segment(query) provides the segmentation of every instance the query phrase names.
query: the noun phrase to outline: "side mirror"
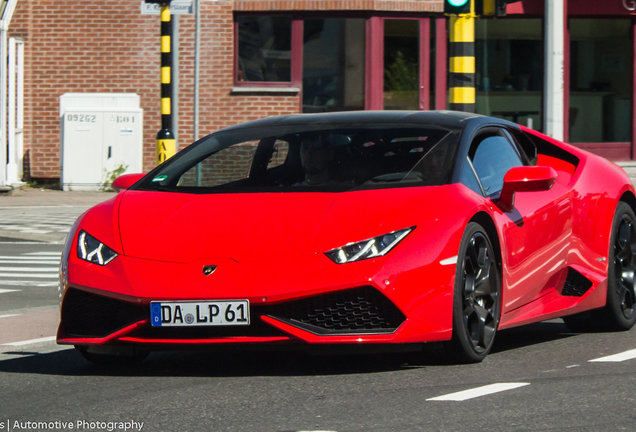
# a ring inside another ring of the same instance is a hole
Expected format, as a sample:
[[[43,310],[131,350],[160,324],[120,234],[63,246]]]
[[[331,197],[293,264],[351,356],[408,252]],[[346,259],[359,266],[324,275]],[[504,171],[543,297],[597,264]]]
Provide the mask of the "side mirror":
[[[515,196],[515,192],[526,192],[545,191],[550,190],[556,181],[557,177],[557,173],[553,168],[546,166],[523,166],[511,168],[506,174],[504,178],[504,182],[500,197],[496,204],[503,212],[512,212],[514,208]]]
[[[117,177],[113,182],[111,186],[116,192],[119,192],[126,189],[130,187],[143,177],[146,174],[140,173],[133,174],[127,174]]]

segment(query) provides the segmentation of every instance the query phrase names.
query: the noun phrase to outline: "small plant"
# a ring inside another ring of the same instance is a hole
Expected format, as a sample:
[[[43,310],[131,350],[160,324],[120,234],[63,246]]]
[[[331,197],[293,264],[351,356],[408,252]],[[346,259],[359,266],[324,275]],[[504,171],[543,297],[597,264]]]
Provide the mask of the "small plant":
[[[397,51],[395,55],[392,57],[390,65],[384,70],[384,82],[385,90],[392,91],[410,91],[418,89],[419,78],[417,66],[417,62],[412,61],[404,55],[402,51]]]
[[[111,171],[107,171],[104,167],[104,177],[105,179],[100,189],[104,191],[110,192],[114,191],[111,186],[114,180],[125,172],[129,165],[120,164],[118,167]]]

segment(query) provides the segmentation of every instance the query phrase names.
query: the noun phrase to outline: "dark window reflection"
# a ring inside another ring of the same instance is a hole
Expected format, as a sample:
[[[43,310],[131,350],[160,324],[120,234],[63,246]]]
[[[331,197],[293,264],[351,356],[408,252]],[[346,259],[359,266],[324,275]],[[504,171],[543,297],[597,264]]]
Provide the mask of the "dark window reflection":
[[[238,17],[238,62],[237,81],[274,82],[291,82],[291,17],[276,17],[266,16],[264,17]]]
[[[419,20],[393,20],[385,19],[384,24],[384,110],[419,110]]]
[[[476,113],[495,116],[523,124],[540,131],[543,129],[542,120],[543,62],[543,36],[541,19],[527,19],[484,19],[476,20],[476,90]]]
[[[569,116],[570,142],[586,143],[615,142],[631,142],[632,68],[632,41],[630,36],[631,24],[630,19],[570,19],[570,107]]]
[[[356,110],[364,110],[365,24],[365,19],[341,19],[312,19],[304,21],[303,68],[303,112],[318,112]]]

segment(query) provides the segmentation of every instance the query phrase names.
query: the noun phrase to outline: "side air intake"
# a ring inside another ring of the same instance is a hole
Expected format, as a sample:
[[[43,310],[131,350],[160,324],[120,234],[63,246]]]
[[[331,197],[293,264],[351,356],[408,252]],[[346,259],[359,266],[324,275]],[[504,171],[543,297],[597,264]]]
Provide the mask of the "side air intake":
[[[588,279],[580,273],[572,268],[568,268],[568,272],[564,282],[563,288],[561,294],[564,296],[570,296],[581,297],[592,287],[593,283]]]

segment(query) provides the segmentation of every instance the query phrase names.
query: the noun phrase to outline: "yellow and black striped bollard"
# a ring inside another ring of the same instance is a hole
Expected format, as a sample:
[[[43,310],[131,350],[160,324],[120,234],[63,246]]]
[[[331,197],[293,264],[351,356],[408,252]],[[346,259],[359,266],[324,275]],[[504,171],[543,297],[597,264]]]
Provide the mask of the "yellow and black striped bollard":
[[[162,3],[160,15],[161,17],[161,104],[162,126],[156,137],[156,160],[157,166],[176,154],[176,141],[172,128],[173,124],[172,119],[172,56],[171,52],[172,42],[172,26],[169,2]]]
[[[449,36],[450,40],[449,49],[449,108],[452,110],[474,113],[475,109],[475,18],[473,13],[450,17],[450,23]]]

